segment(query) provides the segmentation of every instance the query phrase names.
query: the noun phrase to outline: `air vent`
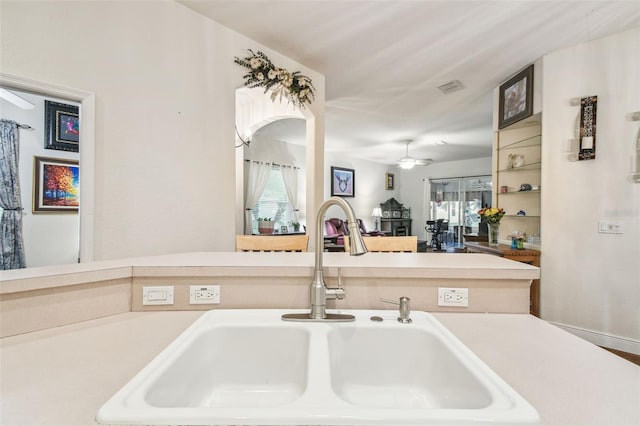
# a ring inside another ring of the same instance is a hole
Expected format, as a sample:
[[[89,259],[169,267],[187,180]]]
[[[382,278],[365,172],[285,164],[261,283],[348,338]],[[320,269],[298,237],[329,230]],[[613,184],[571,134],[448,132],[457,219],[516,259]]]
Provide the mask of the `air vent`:
[[[448,94],[457,91],[462,90],[466,87],[458,80],[453,80],[453,81],[446,83],[437,87],[437,88],[445,94]]]

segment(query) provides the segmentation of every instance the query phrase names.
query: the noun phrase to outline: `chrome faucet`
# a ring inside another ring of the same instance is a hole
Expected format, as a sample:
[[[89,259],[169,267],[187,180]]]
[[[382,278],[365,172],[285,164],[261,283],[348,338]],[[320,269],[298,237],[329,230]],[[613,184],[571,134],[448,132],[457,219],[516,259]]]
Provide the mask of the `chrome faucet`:
[[[288,321],[355,321],[354,315],[337,314],[330,314],[326,312],[326,300],[343,299],[346,291],[341,287],[335,288],[328,288],[324,281],[323,269],[324,215],[330,206],[335,205],[341,207],[346,214],[350,240],[350,255],[361,255],[368,252],[362,238],[354,210],[348,202],[341,198],[331,197],[320,206],[317,217],[316,224],[315,247],[315,262],[313,279],[310,286],[310,305],[311,309],[308,314],[284,314],[281,319]]]

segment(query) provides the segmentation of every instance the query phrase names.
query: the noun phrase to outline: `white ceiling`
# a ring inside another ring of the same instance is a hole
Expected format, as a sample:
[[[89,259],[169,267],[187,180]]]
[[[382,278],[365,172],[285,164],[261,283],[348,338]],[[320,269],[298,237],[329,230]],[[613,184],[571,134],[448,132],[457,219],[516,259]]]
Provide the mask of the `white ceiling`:
[[[178,0],[182,4],[291,58],[326,76],[325,146],[328,150],[384,164],[392,164],[405,154],[405,144],[398,142],[411,138],[410,155],[419,158],[432,158],[439,162],[490,156],[492,141],[492,103],[493,89],[526,66],[546,54],[556,50],[640,26],[640,1],[402,1],[398,0],[366,1],[293,0],[285,1],[255,0]],[[452,80],[459,80],[467,87],[463,90],[445,96],[437,87]],[[285,140],[288,126],[283,122],[273,133]]]

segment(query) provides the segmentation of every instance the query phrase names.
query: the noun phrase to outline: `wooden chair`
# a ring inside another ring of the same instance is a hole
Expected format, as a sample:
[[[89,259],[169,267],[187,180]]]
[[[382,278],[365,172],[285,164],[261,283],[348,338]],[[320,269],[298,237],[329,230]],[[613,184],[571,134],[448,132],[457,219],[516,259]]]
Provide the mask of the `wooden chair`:
[[[369,252],[417,252],[417,236],[407,236],[383,237],[363,236],[363,240]],[[344,240],[345,252],[349,252],[349,237],[345,235]]]
[[[268,235],[264,236],[252,235],[236,235],[236,252],[306,252],[308,244],[309,235],[292,235],[274,236]]]

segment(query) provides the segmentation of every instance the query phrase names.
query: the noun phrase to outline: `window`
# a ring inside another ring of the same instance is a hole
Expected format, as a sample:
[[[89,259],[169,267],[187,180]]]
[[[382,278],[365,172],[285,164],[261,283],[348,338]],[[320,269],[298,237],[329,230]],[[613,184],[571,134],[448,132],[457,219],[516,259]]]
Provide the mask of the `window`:
[[[270,217],[275,223],[275,229],[279,230],[280,226],[287,225],[294,219],[294,213],[292,207],[289,201],[281,171],[279,166],[273,166],[267,183],[256,206],[252,209],[253,223],[252,221],[253,233],[258,233],[258,226],[257,222],[258,218]]]

